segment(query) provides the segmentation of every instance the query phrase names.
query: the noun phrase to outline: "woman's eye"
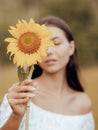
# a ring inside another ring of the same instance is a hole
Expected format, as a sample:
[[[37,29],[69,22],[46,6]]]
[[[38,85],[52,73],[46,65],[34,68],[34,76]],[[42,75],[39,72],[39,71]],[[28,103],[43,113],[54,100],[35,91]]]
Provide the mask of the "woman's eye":
[[[61,42],[59,41],[54,41],[54,44],[57,45],[61,44]]]

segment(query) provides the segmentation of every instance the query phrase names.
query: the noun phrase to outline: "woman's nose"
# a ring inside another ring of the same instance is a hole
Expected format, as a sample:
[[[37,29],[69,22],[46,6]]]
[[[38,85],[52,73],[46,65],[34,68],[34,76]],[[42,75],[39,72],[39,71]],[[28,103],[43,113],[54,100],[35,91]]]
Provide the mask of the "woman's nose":
[[[48,56],[49,55],[52,54],[54,51],[54,46],[52,46],[48,48],[46,52]]]

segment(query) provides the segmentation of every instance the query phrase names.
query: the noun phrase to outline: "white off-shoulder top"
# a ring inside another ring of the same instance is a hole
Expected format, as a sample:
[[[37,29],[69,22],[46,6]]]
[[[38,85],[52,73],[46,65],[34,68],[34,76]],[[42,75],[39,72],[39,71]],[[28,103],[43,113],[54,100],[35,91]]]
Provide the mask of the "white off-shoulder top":
[[[86,113],[88,114],[76,115],[63,115],[51,112],[44,109],[38,106],[31,102],[30,104],[29,125],[29,130],[94,130],[94,120],[92,112]],[[2,127],[2,125],[6,122],[10,115],[12,111],[12,110],[9,104],[8,103],[7,97],[5,96],[3,101],[1,105],[0,112],[0,127]],[[25,114],[20,125],[19,130],[25,130],[25,124],[26,116]]]

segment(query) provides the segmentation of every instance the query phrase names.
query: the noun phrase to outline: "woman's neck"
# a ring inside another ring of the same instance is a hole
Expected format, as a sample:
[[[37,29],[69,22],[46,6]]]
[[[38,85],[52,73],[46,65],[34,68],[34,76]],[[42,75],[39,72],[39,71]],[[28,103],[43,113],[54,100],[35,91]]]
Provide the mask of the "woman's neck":
[[[64,89],[68,88],[68,83],[67,85],[66,77],[65,73],[61,72],[56,73],[48,74],[44,72],[43,73],[40,78],[37,79],[40,81],[40,89],[43,89],[50,92],[55,93],[59,95],[61,95],[61,93],[62,93]]]

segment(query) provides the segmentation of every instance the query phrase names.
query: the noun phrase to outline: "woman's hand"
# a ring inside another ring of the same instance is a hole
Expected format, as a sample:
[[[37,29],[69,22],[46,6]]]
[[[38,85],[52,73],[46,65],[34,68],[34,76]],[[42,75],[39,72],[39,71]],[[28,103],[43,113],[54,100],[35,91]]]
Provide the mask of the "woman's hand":
[[[23,116],[26,110],[27,103],[29,99],[34,97],[35,96],[34,91],[36,89],[35,86],[34,88],[35,84],[32,80],[26,80],[21,83],[17,83],[12,86],[8,91],[8,96],[7,94],[8,101],[10,105],[13,110],[13,113],[16,115]]]

